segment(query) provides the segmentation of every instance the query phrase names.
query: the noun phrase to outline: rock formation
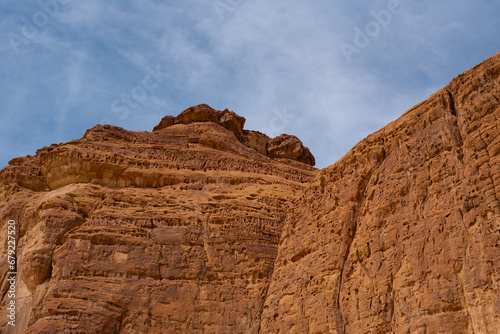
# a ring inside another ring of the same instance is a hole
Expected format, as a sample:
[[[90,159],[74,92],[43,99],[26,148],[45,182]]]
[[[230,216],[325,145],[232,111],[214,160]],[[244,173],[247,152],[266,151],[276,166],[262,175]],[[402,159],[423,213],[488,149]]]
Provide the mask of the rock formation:
[[[313,157],[295,136],[281,135],[277,142],[258,132],[243,130],[245,119],[229,111],[218,111],[202,105],[189,108],[176,117],[165,117],[153,132],[134,132],[107,125],[99,125],[87,131],[82,139],[40,149],[34,157],[15,158],[0,173],[1,189],[0,215],[3,229],[10,218],[18,223],[18,235],[17,328],[19,333],[202,333],[257,333],[265,295],[273,267],[283,223],[291,205],[317,173]],[[2,281],[3,310],[8,299],[4,295],[7,285],[6,233],[1,233],[0,277]],[[7,319],[3,311],[0,316],[0,332],[5,332]]]
[[[242,144],[272,158],[284,158],[299,161],[314,166],[315,162],[314,156],[310,152],[308,148],[304,146],[298,138],[294,136],[284,134],[272,139],[265,135],[257,131],[243,130],[245,118],[239,116],[233,112],[226,109],[222,111],[215,110],[205,104],[188,108],[176,117],[170,116],[165,116],[158,125],[154,127],[153,131],[160,130],[176,124],[189,124],[195,122],[210,122],[218,124],[231,131]]]
[[[285,225],[273,274],[262,316],[261,333],[500,333],[500,53],[453,80],[450,84],[408,111],[400,118],[363,140],[335,164],[322,170],[301,197]]]
[[[176,117],[166,115],[152,132],[134,132],[103,124],[88,130],[82,139],[39,149],[34,157],[15,158],[0,173],[0,214],[2,231],[6,231],[9,218],[16,221],[18,234],[17,325],[15,330],[6,325],[7,233],[0,234],[0,268],[1,288],[0,333],[321,333],[499,333],[500,318],[500,53],[465,73],[385,127],[364,139],[335,164],[320,171],[314,168],[314,157],[298,138],[286,134],[272,139],[261,133],[243,129],[245,119],[228,110],[219,111],[204,105],[189,108]]]

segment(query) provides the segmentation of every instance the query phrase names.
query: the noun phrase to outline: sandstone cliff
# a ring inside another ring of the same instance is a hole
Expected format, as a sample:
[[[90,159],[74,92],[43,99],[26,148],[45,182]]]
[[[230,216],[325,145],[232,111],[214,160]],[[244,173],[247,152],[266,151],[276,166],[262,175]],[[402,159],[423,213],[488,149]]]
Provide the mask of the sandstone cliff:
[[[364,139],[335,164],[320,171],[314,168],[314,158],[295,136],[283,135],[272,139],[260,133],[243,129],[245,119],[228,110],[219,111],[204,105],[189,108],[176,117],[166,115],[152,132],[134,132],[102,124],[88,130],[82,139],[41,149],[34,157],[15,158],[0,173],[0,219],[3,232],[9,219],[14,219],[18,227],[17,333],[462,333],[499,333],[500,322],[500,53],[465,73],[384,128]],[[6,233],[1,234],[0,266],[1,291],[0,332],[7,332],[5,310],[7,283]]]
[[[17,333],[40,333],[240,333],[257,332],[264,299],[276,255],[283,222],[291,205],[317,173],[312,155],[296,137],[285,135],[272,139],[261,133],[242,129],[245,119],[229,111],[218,111],[204,105],[188,109],[176,117],[165,117],[153,132],[133,132],[107,125],[99,125],[87,131],[82,139],[41,149],[34,157],[16,158],[0,173],[1,187],[0,218],[6,231],[8,219],[14,219],[18,226]],[[2,310],[0,314],[0,333],[9,329],[5,312],[7,283],[6,233],[1,233],[0,277],[2,286]]]
[[[363,140],[339,161],[321,172],[306,190],[286,222],[273,275],[262,316],[261,333],[500,333],[500,53],[454,79],[450,84],[407,112],[399,119]]]

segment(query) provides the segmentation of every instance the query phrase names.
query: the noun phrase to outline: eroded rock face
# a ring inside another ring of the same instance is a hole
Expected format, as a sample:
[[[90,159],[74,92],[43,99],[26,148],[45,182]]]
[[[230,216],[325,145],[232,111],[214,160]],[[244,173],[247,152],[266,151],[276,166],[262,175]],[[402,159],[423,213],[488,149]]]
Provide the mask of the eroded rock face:
[[[151,132],[134,132],[107,125],[99,125],[87,131],[82,139],[41,149],[35,157],[15,158],[0,174],[1,185],[0,212],[3,228],[10,218],[18,223],[18,333],[256,333],[269,280],[271,276],[283,223],[291,205],[317,173],[316,169],[299,161],[269,158],[258,133],[242,129],[244,119],[231,112],[217,112],[203,107],[204,112],[184,112],[173,121],[165,117],[159,125],[171,125]],[[6,289],[6,233],[1,237],[0,277],[2,281],[2,297]],[[7,329],[4,296],[0,320],[0,331]],[[245,146],[239,139],[244,133],[252,141]]]
[[[229,111],[218,111],[204,105],[189,108],[177,117],[167,116],[150,132],[134,132],[103,124],[88,130],[82,139],[40,149],[34,157],[15,158],[0,173],[0,217],[3,231],[9,219],[15,219],[18,230],[17,333],[444,333],[497,333],[500,326],[500,53],[467,72],[387,126],[364,139],[334,165],[319,171],[312,167],[315,159],[295,136],[283,135],[272,139],[259,132],[243,129],[245,119]],[[6,232],[1,234],[0,264],[1,291],[0,333],[7,332],[5,307],[7,284]]]
[[[263,312],[260,333],[499,333],[500,322],[500,53],[482,64],[454,79],[450,84],[407,112],[399,119],[363,140],[335,164],[322,170],[298,202],[285,226],[273,275]]]
[[[310,152],[309,149],[303,146],[301,141],[295,136],[294,136],[284,134],[272,139],[268,142],[268,146],[267,150],[270,157],[275,158],[284,158],[299,161],[311,165],[315,164],[314,158]]]
[[[295,136],[284,134],[272,139],[266,135],[257,131],[245,130],[243,129],[246,119],[227,109],[220,111],[216,110],[205,104],[201,104],[187,109],[176,117],[170,116],[165,116],[158,125],[154,127],[153,131],[159,131],[175,124],[190,124],[196,122],[209,122],[216,123],[231,131],[242,144],[262,154],[272,158],[283,158],[302,162],[312,166],[315,166],[315,160],[308,148],[304,146],[300,140]]]

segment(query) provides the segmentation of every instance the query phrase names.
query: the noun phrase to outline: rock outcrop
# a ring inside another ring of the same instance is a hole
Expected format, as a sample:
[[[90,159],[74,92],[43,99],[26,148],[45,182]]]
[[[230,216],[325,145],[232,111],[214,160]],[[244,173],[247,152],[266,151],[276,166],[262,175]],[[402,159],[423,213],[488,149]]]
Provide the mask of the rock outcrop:
[[[204,105],[189,108],[176,117],[166,115],[152,132],[135,132],[101,124],[87,131],[82,139],[39,149],[36,155],[14,159],[0,173],[0,224],[5,232],[9,218],[17,222],[17,327],[6,326],[7,233],[0,234],[0,270],[1,288],[0,333],[348,333],[499,333],[500,314],[500,53],[465,73],[385,127],[365,139],[333,165],[320,171],[314,168],[314,157],[295,136],[282,135],[272,139],[257,131],[243,130],[245,119],[228,110],[219,111]]]
[[[314,166],[316,161],[308,148],[304,146],[300,140],[294,136],[283,134],[275,138],[270,138],[266,135],[257,131],[245,130],[243,129],[246,119],[227,109],[220,111],[216,110],[205,104],[202,104],[197,106],[188,108],[176,117],[170,116],[165,116],[158,125],[154,127],[153,131],[157,131],[176,124],[189,124],[195,122],[210,122],[218,124],[231,131],[240,142],[246,146],[253,149],[261,154],[266,155],[272,158],[284,158],[299,161]]]
[[[313,167],[301,162],[294,150],[306,151],[295,138],[270,158],[267,154],[268,137],[257,132],[243,130],[244,118],[227,111],[220,112],[203,105],[188,109],[175,118],[167,117],[151,132],[134,132],[107,125],[99,125],[87,131],[82,139],[40,149],[34,157],[16,158],[0,172],[1,190],[0,215],[4,229],[10,218],[16,221],[18,229],[17,332],[22,333],[257,333],[265,295],[273,267],[283,223],[292,204],[318,171]],[[0,333],[7,330],[6,306],[7,234],[1,233],[0,275],[3,295],[0,316]]]

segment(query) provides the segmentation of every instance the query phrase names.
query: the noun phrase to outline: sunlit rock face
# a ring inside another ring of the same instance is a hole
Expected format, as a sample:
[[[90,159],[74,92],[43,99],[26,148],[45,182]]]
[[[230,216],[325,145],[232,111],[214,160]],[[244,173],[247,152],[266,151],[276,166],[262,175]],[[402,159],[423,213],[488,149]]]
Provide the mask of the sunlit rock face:
[[[98,125],[87,131],[82,139],[40,149],[34,157],[15,158],[0,174],[2,191],[0,215],[6,222],[13,218],[19,227],[18,270],[18,331],[30,333],[246,333],[258,331],[262,307],[275,260],[283,223],[293,203],[318,171],[313,166],[314,158],[295,136],[281,135],[293,139],[286,145],[272,148],[272,154],[268,154],[268,143],[274,141],[260,132],[243,130],[245,119],[229,111],[217,111],[205,105],[189,108],[176,117],[166,116],[152,132],[135,132],[108,125]],[[6,258],[1,257],[0,278],[7,272]],[[2,330],[7,330],[6,317],[2,312],[0,319]],[[2,257],[7,243],[2,233]]]
[[[0,333],[416,333],[497,333],[500,326],[500,53],[458,77],[448,85],[382,129],[364,139],[335,164],[322,170],[314,169],[314,157],[297,137],[283,134],[273,139],[257,131],[244,130],[245,119],[230,110],[218,111],[206,105],[192,106],[176,116],[165,116],[151,132],[129,131],[109,125],[95,125],[81,139],[40,149],[35,155],[13,159],[0,173],[0,227],[7,232],[8,220],[15,220],[17,241],[16,328],[8,326],[7,233],[0,233],[0,272],[1,284]]]
[[[499,333],[500,321],[500,53],[454,79],[450,84],[407,112],[400,118],[363,140],[338,162],[320,172],[295,205],[285,225],[271,282],[262,315],[261,333]]]

